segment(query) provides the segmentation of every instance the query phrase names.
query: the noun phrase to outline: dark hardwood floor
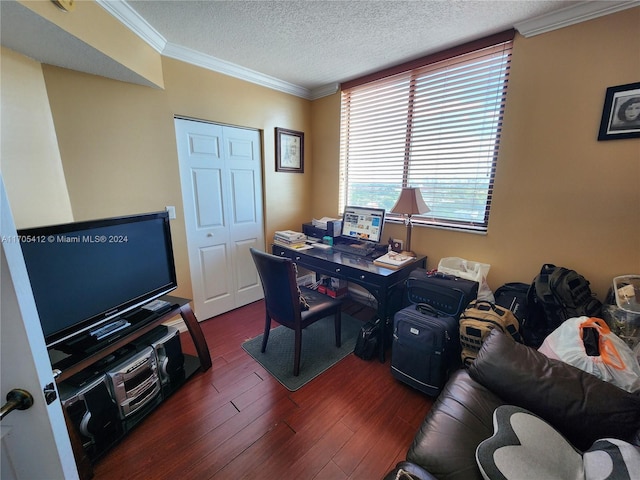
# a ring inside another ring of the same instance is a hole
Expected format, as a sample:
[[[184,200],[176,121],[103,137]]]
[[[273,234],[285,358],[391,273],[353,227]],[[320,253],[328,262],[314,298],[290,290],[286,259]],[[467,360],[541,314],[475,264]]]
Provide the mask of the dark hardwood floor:
[[[242,342],[263,332],[264,304],[260,301],[201,323],[213,360],[213,366],[208,372],[199,372],[178,391],[164,402],[115,447],[94,465],[95,480],[128,479],[299,479],[334,480],[351,479],[372,480],[381,479],[405,454],[420,424],[432,403],[430,398],[393,379],[390,373],[389,354],[386,363],[362,360],[352,354],[332,368],[295,392],[288,391],[241,348]],[[370,319],[372,310],[352,301],[346,301],[344,311],[364,321]],[[184,352],[195,354],[191,338],[182,334]]]

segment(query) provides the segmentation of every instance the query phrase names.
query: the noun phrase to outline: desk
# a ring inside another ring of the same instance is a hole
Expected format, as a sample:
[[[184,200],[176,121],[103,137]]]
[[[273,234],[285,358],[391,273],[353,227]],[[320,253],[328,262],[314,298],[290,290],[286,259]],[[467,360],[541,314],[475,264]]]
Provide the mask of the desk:
[[[372,258],[365,258],[333,251],[332,249],[323,249],[313,248],[305,250],[296,250],[272,244],[272,254],[279,256],[284,256],[290,258],[298,265],[318,273],[345,280],[361,286],[368,290],[378,302],[377,313],[379,318],[383,319],[385,327],[379,340],[380,346],[380,361],[384,362],[386,335],[392,323],[394,313],[400,308],[402,301],[403,286],[411,271],[417,268],[425,268],[426,262],[426,256],[417,256],[414,262],[407,264],[396,270],[383,267],[374,264]]]

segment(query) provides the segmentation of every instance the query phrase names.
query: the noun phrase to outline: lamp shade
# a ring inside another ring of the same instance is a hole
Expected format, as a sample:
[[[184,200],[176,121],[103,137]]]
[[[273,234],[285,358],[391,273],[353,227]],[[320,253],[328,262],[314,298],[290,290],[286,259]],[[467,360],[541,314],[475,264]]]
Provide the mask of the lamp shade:
[[[415,187],[403,187],[400,196],[395,204],[390,211],[392,213],[405,214],[410,216],[416,214],[428,213],[430,210],[423,199],[419,188]]]

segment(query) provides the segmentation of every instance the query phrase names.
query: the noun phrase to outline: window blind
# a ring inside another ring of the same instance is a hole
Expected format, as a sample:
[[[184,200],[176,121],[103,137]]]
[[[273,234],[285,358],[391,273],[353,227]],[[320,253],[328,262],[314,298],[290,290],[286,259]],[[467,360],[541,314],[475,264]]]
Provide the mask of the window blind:
[[[431,211],[424,215],[412,217],[413,222],[479,231],[487,230],[506,93],[513,35],[507,40],[386,76],[369,82],[342,87],[340,163],[340,210],[346,205],[375,206],[391,210],[404,186],[418,187]]]

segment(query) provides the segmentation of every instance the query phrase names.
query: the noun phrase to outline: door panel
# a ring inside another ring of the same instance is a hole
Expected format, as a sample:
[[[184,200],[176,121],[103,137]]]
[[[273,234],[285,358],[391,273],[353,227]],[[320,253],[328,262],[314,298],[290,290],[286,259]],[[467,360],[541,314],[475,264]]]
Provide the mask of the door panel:
[[[21,249],[17,240],[17,234],[1,174],[0,175],[0,235],[3,239],[0,249],[0,331],[0,400],[4,403],[8,392],[15,388],[25,389],[34,396],[34,404],[29,409],[13,411],[4,418],[0,427],[0,479],[32,480],[45,477],[73,480],[79,477],[59,397],[48,404],[42,389],[50,383],[53,388],[54,380],[37,311]]]
[[[224,301],[233,302],[231,283],[225,280],[225,276],[219,273],[228,271],[227,261],[228,257],[226,245],[222,244],[200,249],[201,269],[203,275],[202,281],[204,292],[203,298],[205,303],[217,301],[220,302]],[[229,307],[234,308],[233,303]]]
[[[238,293],[241,298],[246,298],[245,304],[255,301],[255,291],[257,288],[261,294],[262,291],[258,275],[249,250],[251,248],[261,249],[263,245],[258,245],[256,239],[250,239],[236,243],[237,259],[237,268],[236,268],[238,279]]]
[[[257,220],[257,212],[255,210],[256,203],[255,194],[255,185],[253,172],[247,171],[231,171],[231,181],[233,220],[235,226],[246,224],[256,225]]]
[[[259,131],[218,125],[204,122],[176,119],[175,124],[190,264],[194,301],[194,310],[198,318],[203,320],[262,298],[262,292],[253,263],[249,264],[249,245],[264,250],[262,191],[262,166],[260,136]]]
[[[196,217],[196,222],[198,229],[202,229],[218,227],[224,227],[224,220],[223,209],[221,171],[218,169],[206,169],[201,168],[192,170],[193,182],[193,186],[195,201],[194,209]]]

